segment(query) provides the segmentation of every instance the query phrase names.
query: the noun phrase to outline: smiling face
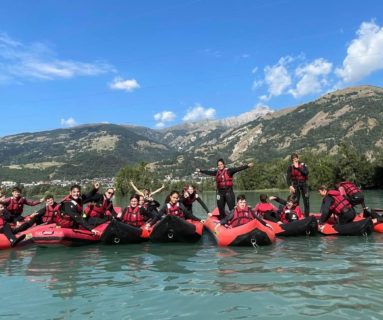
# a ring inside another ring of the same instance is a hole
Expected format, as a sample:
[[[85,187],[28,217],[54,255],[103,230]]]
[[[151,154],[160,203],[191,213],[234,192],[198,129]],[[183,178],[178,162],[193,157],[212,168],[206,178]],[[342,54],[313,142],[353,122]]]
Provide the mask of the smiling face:
[[[223,170],[225,168],[225,164],[221,161],[218,161],[217,166],[219,170]]]
[[[170,203],[175,204],[179,201],[179,195],[176,193],[172,193],[174,194],[170,195]]]
[[[322,189],[318,190],[318,191],[321,197],[325,197],[327,194],[327,190],[323,190]]]
[[[73,188],[70,192],[70,196],[75,200],[79,199],[79,198],[81,194],[80,189],[76,187],[77,188]]]
[[[12,194],[13,198],[17,199],[20,198],[21,194],[18,190],[14,190],[13,192],[12,190]]]
[[[134,197],[134,199],[133,197],[130,201],[130,205],[133,209],[134,208],[138,206],[138,199]]]
[[[193,186],[189,186],[187,189],[187,191],[190,195],[194,193],[195,190],[194,190]]]
[[[105,193],[106,194],[104,194],[107,199],[111,199],[114,195],[114,189],[112,188],[108,188]]]
[[[145,201],[144,195],[143,197],[142,194],[139,198],[139,205],[142,206],[144,205]]]

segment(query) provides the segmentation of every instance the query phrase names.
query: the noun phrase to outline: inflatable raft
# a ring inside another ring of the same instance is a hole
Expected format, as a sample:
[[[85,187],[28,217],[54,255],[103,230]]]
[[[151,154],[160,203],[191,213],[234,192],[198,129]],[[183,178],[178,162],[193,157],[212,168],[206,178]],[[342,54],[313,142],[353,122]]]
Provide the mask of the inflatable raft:
[[[318,223],[316,218],[312,216],[299,220],[293,221],[289,223],[279,224],[275,222],[264,220],[267,224],[271,226],[277,236],[287,237],[290,236],[311,236],[317,234],[318,228]]]
[[[208,218],[204,224],[205,228],[209,231],[215,240],[218,246],[247,246],[268,245],[275,242],[275,233],[272,227],[267,226],[265,222],[257,219],[251,221],[243,225],[236,227],[226,227],[221,225],[216,229],[217,224],[219,223],[218,216],[218,209],[216,208]]]
[[[203,230],[203,223],[199,222],[200,221],[185,220],[175,216],[166,216],[160,221],[155,224],[152,229],[149,236],[150,241],[155,242],[188,242],[190,243],[198,241],[201,238]]]

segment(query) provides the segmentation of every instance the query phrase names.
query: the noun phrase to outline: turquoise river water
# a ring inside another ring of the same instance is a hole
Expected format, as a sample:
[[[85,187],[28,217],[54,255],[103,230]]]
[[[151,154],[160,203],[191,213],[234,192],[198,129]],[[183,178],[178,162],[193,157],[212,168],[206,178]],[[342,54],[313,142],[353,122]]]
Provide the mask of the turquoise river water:
[[[111,246],[94,245],[74,248],[60,247],[51,248],[39,247],[0,251],[1,304],[0,309],[0,319],[204,319],[383,319],[383,234],[376,233],[366,237],[325,237],[321,236],[279,239],[271,246],[255,248],[218,248],[206,234],[197,244],[158,244],[146,243],[137,245]],[[382,191],[371,191],[366,193],[367,203],[370,207],[383,207]],[[209,207],[214,207],[214,192],[202,195]],[[319,211],[320,198],[312,193],[312,211]],[[246,193],[251,204],[256,202],[258,194]],[[119,199],[123,206],[127,201]]]

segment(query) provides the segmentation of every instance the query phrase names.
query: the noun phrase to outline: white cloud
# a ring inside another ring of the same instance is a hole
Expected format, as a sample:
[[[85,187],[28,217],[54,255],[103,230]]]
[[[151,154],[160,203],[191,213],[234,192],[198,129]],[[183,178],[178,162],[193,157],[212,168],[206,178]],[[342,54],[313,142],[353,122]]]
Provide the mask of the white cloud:
[[[156,127],[160,128],[164,127],[167,123],[173,121],[176,117],[175,113],[174,113],[171,111],[163,111],[154,115],[154,119],[156,120]]]
[[[50,80],[64,78],[72,78],[78,76],[94,76],[111,72],[115,72],[115,68],[109,64],[102,62],[87,63],[70,60],[62,60],[57,58],[55,53],[47,46],[41,43],[34,43],[27,45],[14,40],[4,33],[0,33],[0,72],[12,79],[41,79]]]
[[[297,68],[295,71],[296,76],[300,79],[296,85],[295,89],[290,89],[289,92],[296,98],[304,96],[309,94],[318,93],[322,91],[324,86],[328,84],[327,76],[329,75],[332,69],[332,63],[329,62],[322,58],[320,58],[313,61],[313,62]]]
[[[253,84],[252,85],[252,90],[255,90],[260,87],[264,84],[264,81],[262,80],[254,80]]]
[[[71,117],[67,119],[61,119],[61,126],[70,128],[73,127],[77,126],[78,124],[73,117]]]
[[[186,122],[193,122],[205,120],[209,120],[214,119],[216,111],[215,109],[211,108],[205,108],[198,104],[197,105],[191,108],[189,108],[186,114],[183,118],[182,120]]]
[[[373,21],[369,22],[363,22],[357,32],[357,37],[352,41],[347,50],[347,55],[343,62],[343,68],[336,68],[336,74],[346,82],[352,82],[360,80],[377,70],[383,69],[383,28],[378,25]]]
[[[134,79],[130,79],[124,80],[124,79],[120,77],[116,77],[109,85],[110,88],[114,90],[122,90],[126,91],[131,92],[135,90],[140,88],[140,86],[138,82]]]
[[[265,74],[265,83],[268,85],[269,99],[273,96],[278,96],[285,92],[286,89],[291,85],[292,81],[291,77],[286,67],[286,65],[293,61],[293,57],[288,56],[280,58],[278,63],[272,66],[266,66],[264,70]]]

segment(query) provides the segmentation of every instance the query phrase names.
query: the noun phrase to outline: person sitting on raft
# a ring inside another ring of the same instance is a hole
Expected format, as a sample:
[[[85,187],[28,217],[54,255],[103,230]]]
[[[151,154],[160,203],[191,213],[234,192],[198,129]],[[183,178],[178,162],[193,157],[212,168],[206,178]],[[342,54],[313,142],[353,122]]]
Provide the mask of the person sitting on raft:
[[[83,204],[89,201],[97,192],[99,188],[99,184],[95,182],[93,190],[89,194],[85,195],[81,195],[81,188],[78,184],[74,185],[70,188],[70,194],[63,199],[60,204],[60,214],[58,214],[56,220],[56,224],[64,228],[77,228],[80,226],[90,231],[94,234],[100,234],[97,230],[93,229],[93,226],[88,223],[82,216]]]
[[[283,206],[281,210],[279,219],[278,223],[287,223],[298,220],[304,219],[305,217],[300,208],[298,202],[297,197],[294,195],[289,195],[286,200],[280,198],[276,196],[271,196],[270,199],[275,201],[279,203]]]
[[[258,217],[271,221],[276,222],[280,221],[280,215],[277,208],[272,203],[268,202],[268,198],[266,194],[260,194],[260,202],[255,206],[254,211],[257,215]]]
[[[342,196],[338,190],[329,190],[327,186],[321,185],[318,190],[321,197],[323,198],[320,210],[321,216],[319,222],[320,224],[324,224],[330,217],[333,214],[337,216],[339,224],[346,224],[353,221],[356,215],[356,213],[354,209],[348,200]]]
[[[22,216],[24,205],[32,206],[36,206],[44,201],[44,199],[43,199],[36,201],[27,199],[21,195],[21,189],[18,187],[14,187],[12,190],[12,197],[10,197],[0,200],[0,203],[5,205],[11,216],[10,218],[12,223],[16,222],[20,225],[20,222],[24,220],[24,217]]]
[[[0,203],[0,233],[2,233],[6,236],[10,243],[12,247],[14,246],[21,241],[27,236],[23,235],[17,238],[15,237],[14,232],[11,227],[9,223],[13,223],[13,218],[9,211],[6,209],[4,204]]]
[[[221,219],[214,229],[216,229],[221,225],[225,226],[226,225],[232,227],[237,227],[245,224],[255,219],[260,220],[256,215],[254,211],[247,205],[247,201],[245,195],[242,194],[237,196],[237,202],[235,208],[223,219]]]
[[[85,216],[86,215],[88,223],[95,226],[99,225],[107,221],[112,219],[118,215],[113,206],[112,199],[115,193],[114,188],[110,187],[106,189],[105,194],[97,193],[88,198],[87,202],[88,202],[87,206],[84,211]]]
[[[188,219],[196,221],[201,221],[202,223],[205,221],[193,215],[193,213],[188,210],[179,200],[180,200],[180,195],[178,191],[172,191],[167,197],[165,202],[166,202],[164,206],[159,210],[159,217],[168,216],[168,215],[172,216],[176,216],[182,219]]]
[[[121,214],[116,217],[122,221],[122,222],[139,228],[144,225],[148,229],[158,218],[154,210],[148,210],[143,207],[139,205],[139,195],[134,195],[130,197],[129,206],[122,210]]]
[[[215,176],[217,192],[217,206],[219,210],[219,219],[224,219],[226,215],[225,208],[226,203],[230,211],[234,209],[235,205],[235,196],[233,190],[233,175],[236,173],[251,167],[253,167],[253,162],[246,165],[234,168],[226,168],[225,163],[223,159],[219,159],[217,162],[217,170],[202,170],[197,167],[196,171],[211,176]]]
[[[199,203],[206,212],[208,215],[210,211],[206,205],[199,196],[196,187],[191,185],[188,185],[183,188],[183,193],[181,194],[180,203],[182,203],[189,212],[193,213],[193,209],[192,207],[194,202],[198,200]]]
[[[357,205],[361,205],[365,216],[370,216],[370,211],[369,213],[368,209],[365,204],[363,192],[353,183],[349,181],[345,181],[341,182],[337,182],[336,187],[342,196],[344,196],[350,203],[354,208]]]
[[[132,180],[130,180],[130,183],[132,187],[136,193],[137,194],[144,197],[145,201],[149,201],[153,200],[153,196],[158,193],[162,191],[165,187],[165,186],[163,183],[161,187],[156,190],[152,192],[151,193],[150,189],[145,189],[142,191],[139,190],[134,184]]]

